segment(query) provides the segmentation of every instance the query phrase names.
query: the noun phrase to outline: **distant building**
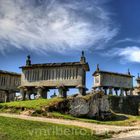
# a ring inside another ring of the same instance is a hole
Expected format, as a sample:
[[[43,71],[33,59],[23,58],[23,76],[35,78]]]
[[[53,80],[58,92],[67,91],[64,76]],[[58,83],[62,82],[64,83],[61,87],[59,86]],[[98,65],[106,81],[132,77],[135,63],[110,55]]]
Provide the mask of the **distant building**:
[[[120,90],[120,94],[123,95],[125,90],[125,94],[127,94],[125,95],[132,94],[133,86],[133,77],[135,77],[131,75],[129,71],[128,70],[128,74],[117,73],[113,72],[104,71],[100,70],[99,65],[97,65],[97,69],[94,73],[93,75],[94,77],[94,87],[93,85],[94,90],[98,89],[100,90],[104,90],[104,91],[106,95],[108,90],[109,92],[109,94],[113,94],[113,90],[115,91],[116,95],[118,95],[118,91]]]
[[[140,77],[138,73],[138,76],[136,80],[137,82],[137,86],[135,87],[134,88],[133,94],[136,95],[140,95]]]
[[[17,73],[11,72],[0,70],[0,102],[4,102],[13,101],[15,97],[16,92],[17,92],[19,91],[18,86],[20,85],[21,79],[21,75]]]
[[[49,89],[53,89],[58,88],[60,97],[61,96],[66,98],[67,94],[66,92],[70,89],[68,88],[78,88],[80,93],[83,95],[85,95],[86,85],[86,72],[89,71],[89,66],[84,55],[84,52],[82,52],[82,54],[80,62],[74,62],[58,63],[54,63],[36,64],[32,64],[30,58],[30,56],[28,56],[26,62],[26,66],[19,67],[22,69],[21,83],[20,90],[23,97],[23,100],[27,97],[29,100],[32,93],[37,94],[44,98],[47,98],[47,91],[48,93]]]

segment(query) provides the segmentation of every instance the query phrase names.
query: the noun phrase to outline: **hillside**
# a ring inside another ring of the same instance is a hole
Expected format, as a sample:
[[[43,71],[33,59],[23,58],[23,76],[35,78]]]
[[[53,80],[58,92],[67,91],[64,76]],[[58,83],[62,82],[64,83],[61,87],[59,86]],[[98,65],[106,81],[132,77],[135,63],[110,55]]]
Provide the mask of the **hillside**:
[[[88,118],[88,117],[84,115],[78,116],[74,116],[69,113],[70,108],[72,108],[75,112],[75,108],[79,107],[78,110],[78,111],[82,112],[82,114],[84,109],[84,113],[87,108],[84,108],[83,110],[83,103],[85,107],[90,99],[96,95],[88,95],[87,96],[74,98],[76,97],[71,97],[67,99],[60,98],[46,99],[31,100],[23,101],[18,101],[6,103],[0,103],[0,112],[5,113],[13,113],[26,115],[35,116],[45,117],[52,118],[60,118],[64,119],[77,120],[87,122],[102,124],[117,125],[125,125],[127,126],[132,125],[139,121],[139,117],[127,115],[117,115],[113,113],[111,116],[112,117],[108,120],[94,120],[98,118]],[[70,102],[72,102],[73,107],[71,107]],[[96,108],[95,103],[93,107],[94,108]],[[103,106],[105,106],[104,102],[103,101]],[[97,101],[96,104],[98,103]]]

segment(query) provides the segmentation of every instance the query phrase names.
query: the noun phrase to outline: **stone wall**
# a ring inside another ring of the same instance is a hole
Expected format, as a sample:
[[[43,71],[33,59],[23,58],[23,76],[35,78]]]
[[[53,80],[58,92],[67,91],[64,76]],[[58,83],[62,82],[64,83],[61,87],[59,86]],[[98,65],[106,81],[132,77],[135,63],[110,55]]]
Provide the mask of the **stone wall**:
[[[140,100],[140,95],[136,96],[122,96],[124,97],[120,96],[109,96],[109,99],[110,107],[114,112],[119,113],[134,115],[139,115],[139,110],[138,112],[139,108]]]
[[[24,86],[40,86],[55,87],[59,85],[63,85],[73,87],[80,85],[85,85],[85,82],[82,81],[84,77],[82,76],[84,76],[83,72],[83,68],[80,66],[64,66],[62,67],[55,67],[45,68],[47,67],[39,68],[27,69],[23,70],[21,81],[21,85]]]

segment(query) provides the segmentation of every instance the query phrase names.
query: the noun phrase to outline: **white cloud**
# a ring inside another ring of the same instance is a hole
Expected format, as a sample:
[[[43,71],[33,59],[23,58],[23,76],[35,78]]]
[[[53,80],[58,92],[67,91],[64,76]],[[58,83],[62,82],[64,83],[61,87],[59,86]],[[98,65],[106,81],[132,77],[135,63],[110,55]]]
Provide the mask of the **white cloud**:
[[[134,43],[140,43],[140,39],[139,38],[135,39],[131,38],[123,38],[125,39],[118,40],[114,43],[116,44],[125,43],[127,42]]]
[[[16,48],[21,49],[28,49],[34,51],[40,52],[49,51],[63,52],[67,50],[76,50],[87,49],[94,46],[97,50],[101,47],[100,42],[103,44],[107,43],[110,40],[117,34],[117,29],[113,27],[112,22],[110,18],[110,13],[103,7],[103,3],[108,0],[102,0],[102,3],[94,0],[35,0],[0,0],[0,50],[3,51]]]
[[[124,60],[128,62],[135,62],[140,63],[140,47],[134,46],[129,46],[125,48],[116,48],[112,50],[107,53],[108,56],[112,56],[119,57]]]

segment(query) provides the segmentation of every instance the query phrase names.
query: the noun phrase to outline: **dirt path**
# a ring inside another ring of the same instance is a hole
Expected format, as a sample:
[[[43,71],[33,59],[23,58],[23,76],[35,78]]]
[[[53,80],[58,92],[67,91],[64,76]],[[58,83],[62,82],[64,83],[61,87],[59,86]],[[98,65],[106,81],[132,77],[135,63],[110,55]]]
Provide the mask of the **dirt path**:
[[[121,133],[125,132],[129,132],[135,130],[140,130],[140,127],[136,126],[137,127],[131,127],[121,126],[105,125],[98,124],[92,123],[88,123],[80,121],[72,120],[59,119],[51,118],[35,117],[23,115],[10,114],[4,113],[0,113],[0,116],[15,118],[17,118],[27,120],[37,121],[44,122],[59,124],[70,125],[77,126],[90,129],[94,131],[98,134],[109,132]]]
[[[111,140],[140,140],[140,130],[133,130],[135,131],[131,131],[127,133],[123,133],[123,132],[117,135],[114,135],[114,138],[110,139]]]

